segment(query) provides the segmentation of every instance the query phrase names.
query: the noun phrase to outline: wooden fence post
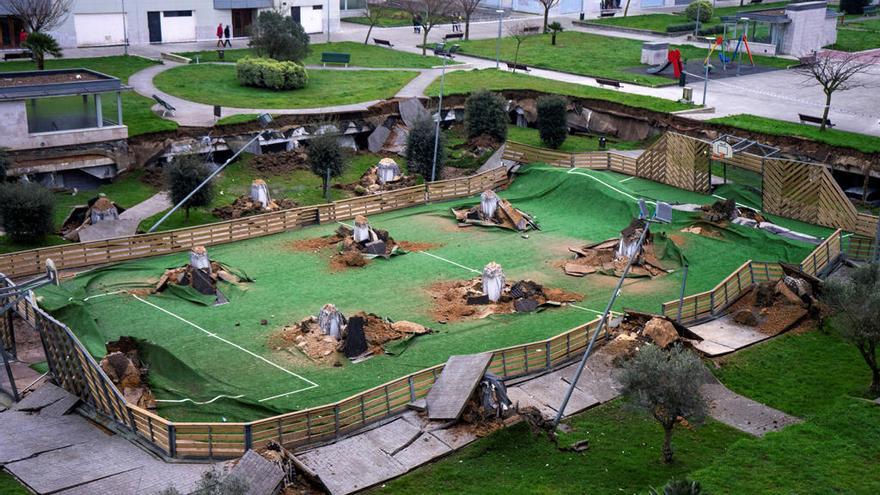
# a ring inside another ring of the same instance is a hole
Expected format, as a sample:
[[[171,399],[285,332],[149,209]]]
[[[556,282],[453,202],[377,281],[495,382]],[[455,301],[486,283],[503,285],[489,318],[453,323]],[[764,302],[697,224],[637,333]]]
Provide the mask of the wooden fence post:
[[[252,424],[249,423],[244,426],[244,440],[245,444],[244,451],[246,452],[252,448],[253,446]]]
[[[169,449],[169,456],[173,458],[177,456],[176,439],[176,429],[174,423],[169,423],[167,432]]]

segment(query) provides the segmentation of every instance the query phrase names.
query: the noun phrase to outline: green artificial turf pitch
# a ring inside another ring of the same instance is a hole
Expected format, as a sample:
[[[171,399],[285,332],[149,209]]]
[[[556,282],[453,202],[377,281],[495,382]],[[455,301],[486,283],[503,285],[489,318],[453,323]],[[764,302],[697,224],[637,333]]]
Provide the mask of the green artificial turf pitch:
[[[331,224],[209,248],[210,257],[247,273],[254,281],[238,291],[227,288],[230,304],[208,307],[171,294],[134,297],[127,293],[93,296],[154,283],[166,268],[184,265],[189,258],[186,252],[90,270],[54,289],[41,290],[42,305],[71,327],[95,357],[104,356],[104,342],[126,335],[148,340],[144,356],[150,367],[149,382],[158,399],[180,401],[160,403],[160,413],[176,420],[236,421],[249,420],[335,401],[404,375],[444,362],[451,355],[485,351],[548,338],[595,318],[607,302],[616,279],[596,274],[581,278],[565,276],[559,265],[570,256],[566,248],[615,237],[637,213],[636,197],[683,203],[712,203],[716,198],[614,173],[535,166],[527,167],[502,195],[519,208],[536,216],[542,228],[525,238],[516,232],[475,227],[458,229],[449,208],[478,203],[476,197],[410,208],[370,217],[372,226],[388,230],[394,239],[435,244],[427,253],[414,252],[342,271],[331,271],[327,262],[332,251],[304,252],[293,249],[292,241],[330,235],[339,225]],[[614,309],[630,308],[658,312],[661,303],[677,297],[681,281],[681,254],[690,265],[687,293],[709,290],[748,259],[799,262],[813,246],[736,225],[721,230],[722,239],[679,232],[700,219],[698,214],[675,211],[673,224],[655,226],[659,246],[665,244],[663,263],[674,272],[654,279],[629,279]],[[405,351],[339,367],[315,364],[296,351],[271,347],[269,338],[283,327],[318,312],[323,304],[335,303],[345,315],[362,310],[397,320],[411,320],[434,328],[437,332],[413,339]],[[501,264],[509,281],[528,279],[585,295],[578,307],[552,308],[539,313],[491,316],[486,319],[439,324],[431,318],[432,299],[427,289],[436,282],[471,279],[490,260]],[[827,235],[830,230],[791,221],[779,222],[808,234]],[[661,242],[666,232],[677,246]]]

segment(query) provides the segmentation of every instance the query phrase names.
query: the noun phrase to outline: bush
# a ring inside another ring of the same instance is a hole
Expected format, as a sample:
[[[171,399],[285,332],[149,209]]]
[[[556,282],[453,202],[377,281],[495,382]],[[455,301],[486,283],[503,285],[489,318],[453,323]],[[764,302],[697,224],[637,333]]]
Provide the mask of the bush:
[[[13,163],[11,156],[8,153],[5,148],[0,148],[0,183],[6,182],[6,175],[7,171],[12,167]]]
[[[212,173],[211,167],[198,155],[180,155],[164,166],[165,182],[170,194],[172,202],[176,204],[180,202]],[[189,220],[189,212],[191,207],[208,206],[214,198],[213,182],[209,182],[191,197],[184,205],[186,219]]]
[[[435,132],[435,123],[431,118],[426,117],[417,121],[410,130],[408,135],[405,156],[409,171],[420,174],[427,181],[432,180],[432,172],[434,152]],[[439,137],[435,174],[435,178],[440,178],[446,160],[445,147],[445,137],[442,132]]]
[[[309,37],[304,31],[301,25],[289,16],[284,16],[274,11],[262,11],[252,26],[252,34],[249,44],[259,56],[266,56],[276,60],[302,62],[310,52]]]
[[[667,25],[665,31],[671,33],[686,32],[693,31],[696,27],[696,22],[689,22],[687,23],[673,24]]]
[[[300,89],[306,86],[308,82],[308,76],[304,67],[293,62],[285,61],[283,62],[266,58],[245,57],[236,63],[236,74],[240,85],[258,87],[276,90],[283,90]]]
[[[468,138],[474,138],[483,135],[487,135],[503,142],[506,138],[509,118],[506,109],[507,103],[501,95],[481,89],[472,93],[465,102],[465,126]]]
[[[563,144],[568,134],[568,128],[566,116],[566,111],[568,103],[566,99],[560,96],[543,96],[538,99],[537,106],[537,120],[536,124],[539,131],[540,138],[543,143],[550,148],[557,149]]]
[[[854,15],[860,15],[864,13],[863,8],[870,4],[869,0],[840,0],[839,10],[847,14]]]
[[[715,25],[704,28],[701,28],[698,32],[699,35],[703,35],[724,34],[724,25]]]
[[[53,224],[55,205],[55,197],[49,190],[37,184],[31,183],[7,183],[0,186],[0,217],[2,217],[2,226],[6,233],[13,241],[29,243],[39,241],[54,230]]]
[[[698,10],[699,12],[699,21],[702,23],[707,22],[712,18],[713,12],[712,3],[708,0],[693,0],[688,6],[685,11],[685,16],[692,21],[697,21]]]
[[[337,177],[344,172],[346,165],[345,158],[338,141],[338,136],[334,126],[334,130],[326,131],[308,141],[307,158],[311,171],[322,179],[323,193],[329,202],[329,194],[328,170],[330,178]]]

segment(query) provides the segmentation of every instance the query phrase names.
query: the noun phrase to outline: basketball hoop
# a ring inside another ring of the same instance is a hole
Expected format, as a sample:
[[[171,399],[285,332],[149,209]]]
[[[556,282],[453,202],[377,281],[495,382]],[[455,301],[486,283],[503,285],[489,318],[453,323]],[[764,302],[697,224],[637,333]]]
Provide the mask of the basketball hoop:
[[[729,159],[733,157],[733,148],[729,142],[723,140],[713,141],[711,148],[711,156],[712,160],[718,160]]]

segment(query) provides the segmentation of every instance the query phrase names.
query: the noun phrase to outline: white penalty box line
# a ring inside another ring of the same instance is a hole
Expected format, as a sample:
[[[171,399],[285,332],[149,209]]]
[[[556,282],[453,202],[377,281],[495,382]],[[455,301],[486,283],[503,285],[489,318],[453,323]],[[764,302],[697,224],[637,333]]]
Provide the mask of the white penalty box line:
[[[263,402],[299,393],[308,390],[319,387],[318,384],[273,362],[222,337],[203,328],[195,323],[191,322],[176,314],[161,307],[142,298],[137,295],[131,294],[135,299],[164,313],[204,333],[209,336],[237,349],[263,362],[268,365],[309,384],[309,386],[296,390],[258,400],[258,402]],[[198,403],[189,399],[182,399],[178,402],[189,401],[194,403]],[[237,395],[235,398],[242,397]]]

